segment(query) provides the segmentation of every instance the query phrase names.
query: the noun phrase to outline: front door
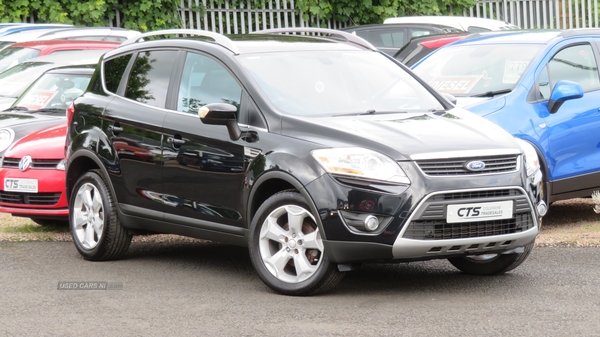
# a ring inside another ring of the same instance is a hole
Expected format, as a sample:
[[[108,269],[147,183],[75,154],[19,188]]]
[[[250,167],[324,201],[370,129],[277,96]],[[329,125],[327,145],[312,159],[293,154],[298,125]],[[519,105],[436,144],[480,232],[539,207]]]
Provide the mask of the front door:
[[[242,226],[242,216],[243,208],[241,198],[245,172],[243,140],[231,141],[226,126],[204,125],[197,115],[198,108],[209,103],[228,103],[240,107],[242,92],[241,87],[226,67],[212,58],[203,54],[187,52],[179,87],[176,111],[170,112],[164,122],[164,137],[168,145],[163,148],[164,167],[162,171],[164,207],[166,220],[186,225],[218,230],[226,230],[222,225]]]

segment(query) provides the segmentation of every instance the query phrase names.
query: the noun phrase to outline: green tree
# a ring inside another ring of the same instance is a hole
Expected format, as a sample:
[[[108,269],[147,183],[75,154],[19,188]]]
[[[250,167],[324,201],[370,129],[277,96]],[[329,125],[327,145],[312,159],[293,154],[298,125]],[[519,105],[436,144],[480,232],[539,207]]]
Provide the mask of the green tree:
[[[178,13],[179,0],[0,0],[0,22],[19,22],[33,18],[35,22],[43,22],[64,23],[82,26],[109,26],[119,23],[121,27],[143,31],[181,27],[181,20]],[[463,9],[472,7],[477,0],[295,0],[295,7],[303,12],[305,21],[312,15],[327,20],[331,19],[352,24],[382,23],[385,18],[412,15],[451,15],[455,13],[462,13]],[[229,8],[239,8],[247,5],[245,0],[229,0]],[[204,7],[201,2],[198,6],[194,5],[193,10],[204,14]],[[262,6],[263,2],[257,1],[251,1],[251,8]],[[225,0],[215,0],[216,4],[223,5]]]
[[[0,0],[0,22],[21,22],[32,18],[36,22],[44,22],[61,23],[92,27],[99,26],[109,26],[120,21],[121,27],[143,31],[170,28],[176,28],[181,26],[177,10],[179,4],[179,0]],[[117,21],[116,15],[118,11],[120,15]]]

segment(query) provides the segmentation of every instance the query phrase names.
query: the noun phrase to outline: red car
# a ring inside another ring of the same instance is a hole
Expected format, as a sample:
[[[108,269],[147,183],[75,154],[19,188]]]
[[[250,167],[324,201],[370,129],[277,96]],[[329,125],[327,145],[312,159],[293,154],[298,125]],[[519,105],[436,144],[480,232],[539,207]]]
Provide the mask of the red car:
[[[14,216],[28,217],[40,225],[67,224],[69,211],[65,191],[64,150],[67,124],[58,125],[35,132],[21,139],[12,145],[5,153],[0,171],[0,180],[2,187],[0,191],[0,212],[10,213]]]
[[[34,41],[15,43],[5,48],[0,51],[0,72],[10,68],[25,61],[33,58],[61,52],[67,52],[77,50],[111,50],[120,45],[120,42],[89,41],[75,40],[44,40],[42,41]]]

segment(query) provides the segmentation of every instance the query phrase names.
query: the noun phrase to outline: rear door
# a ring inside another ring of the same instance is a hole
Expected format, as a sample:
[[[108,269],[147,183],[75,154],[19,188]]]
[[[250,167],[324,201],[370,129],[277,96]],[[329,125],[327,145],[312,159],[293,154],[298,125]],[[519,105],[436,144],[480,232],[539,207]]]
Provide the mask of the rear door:
[[[114,162],[109,165],[112,170],[111,179],[123,211],[129,214],[162,219],[162,200],[159,193],[161,186],[161,169],[163,162],[161,155],[162,137],[162,124],[166,114],[165,104],[169,85],[177,59],[178,50],[151,50],[119,57],[105,62],[105,77],[108,89],[117,93],[116,97],[110,102],[106,109],[102,126],[104,133],[108,135],[116,156]],[[122,80],[117,79],[119,71],[126,66],[126,77]]]

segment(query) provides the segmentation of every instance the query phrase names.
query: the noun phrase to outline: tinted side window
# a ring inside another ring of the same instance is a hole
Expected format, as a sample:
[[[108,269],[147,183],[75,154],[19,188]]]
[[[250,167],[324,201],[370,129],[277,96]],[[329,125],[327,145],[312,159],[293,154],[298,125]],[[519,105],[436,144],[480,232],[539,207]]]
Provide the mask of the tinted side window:
[[[491,30],[486,28],[474,26],[470,26],[469,28],[468,26],[468,32],[473,33],[486,32]]]
[[[405,29],[396,29],[392,30],[380,30],[370,31],[369,34],[368,41],[372,43],[376,47],[401,48],[405,43]]]
[[[429,35],[433,34],[433,30],[423,29],[412,28],[414,29],[410,29],[410,33],[411,37],[415,37]]]
[[[164,108],[170,79],[171,75],[173,71],[174,61],[177,57],[177,51],[148,51],[144,52],[140,52],[137,57],[130,73],[125,94],[125,97],[153,106]]]
[[[587,44],[568,47],[562,50],[557,53],[548,64],[549,73],[551,88],[560,80],[569,80],[577,82],[581,84],[584,91],[588,91],[595,90],[600,88],[600,82],[597,65],[592,48]]]
[[[242,91],[240,86],[233,76],[219,63],[213,59],[204,55],[193,53],[187,53],[178,95],[177,111],[192,113],[197,113],[199,107],[203,106],[210,103],[228,103],[237,107],[239,112]]]
[[[131,54],[104,61],[104,76],[105,84],[106,88],[109,92],[116,93],[120,82],[131,57]]]

